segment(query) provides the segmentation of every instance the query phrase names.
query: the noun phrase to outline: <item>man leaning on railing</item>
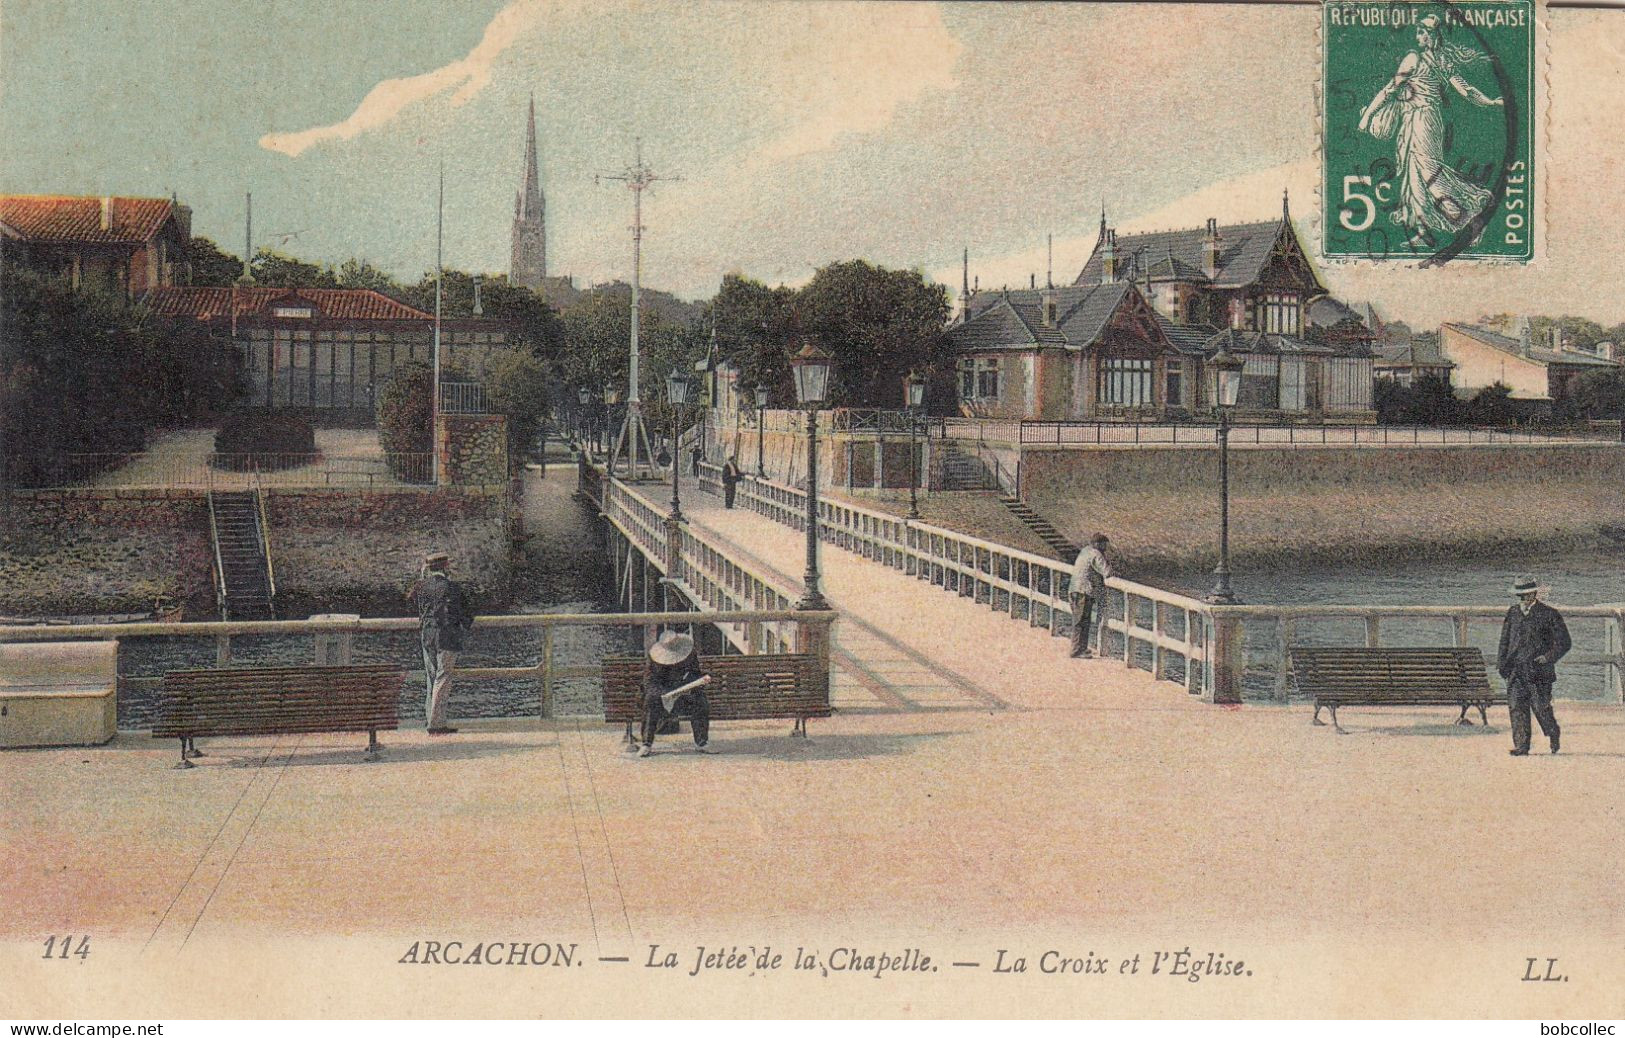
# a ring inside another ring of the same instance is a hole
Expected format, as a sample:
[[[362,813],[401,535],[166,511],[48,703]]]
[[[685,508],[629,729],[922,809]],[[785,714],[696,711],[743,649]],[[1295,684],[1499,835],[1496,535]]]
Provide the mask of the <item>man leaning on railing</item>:
[[[1089,642],[1090,629],[1097,627],[1097,610],[1103,610],[1106,591],[1106,582],[1114,573],[1104,552],[1110,541],[1104,533],[1096,533],[1091,539],[1089,546],[1079,553],[1071,573],[1070,594],[1073,618],[1071,638],[1071,657],[1076,658],[1093,658]],[[1097,632],[1095,641],[1097,649],[1101,640]]]

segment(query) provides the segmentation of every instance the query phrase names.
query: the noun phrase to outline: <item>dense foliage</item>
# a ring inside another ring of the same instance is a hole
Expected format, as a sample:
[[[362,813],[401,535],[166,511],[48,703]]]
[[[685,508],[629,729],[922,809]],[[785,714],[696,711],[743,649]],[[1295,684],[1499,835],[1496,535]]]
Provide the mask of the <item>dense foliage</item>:
[[[115,297],[70,289],[66,284],[14,268],[0,275],[0,441],[7,463],[7,478],[20,485],[45,478],[44,470],[26,459],[48,455],[139,452],[149,428],[188,424],[215,417],[242,392],[237,350],[197,322],[160,319]]]
[[[396,366],[390,380],[380,392],[377,408],[377,416],[380,444],[388,457],[391,470],[402,481],[426,479],[427,471],[419,460],[401,456],[427,454],[433,451],[433,369],[422,361]],[[442,381],[469,381],[469,375],[454,367],[443,366]]]

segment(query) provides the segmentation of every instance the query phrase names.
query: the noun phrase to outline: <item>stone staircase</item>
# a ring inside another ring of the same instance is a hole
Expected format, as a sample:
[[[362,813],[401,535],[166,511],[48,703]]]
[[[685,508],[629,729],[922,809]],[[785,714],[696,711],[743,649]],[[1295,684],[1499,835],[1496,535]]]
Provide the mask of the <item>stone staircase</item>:
[[[213,538],[218,550],[226,594],[223,604],[224,620],[252,620],[275,619],[269,563],[260,523],[260,515],[255,493],[251,491],[212,493]]]
[[[1065,537],[1050,523],[1018,498],[1001,494],[999,498],[1001,504],[1036,536],[1047,544],[1063,562],[1073,562],[1080,550]]]
[[[940,481],[938,489],[949,491],[994,490],[998,489],[996,478],[982,459],[974,454],[966,452],[951,440],[938,440],[935,445]]]

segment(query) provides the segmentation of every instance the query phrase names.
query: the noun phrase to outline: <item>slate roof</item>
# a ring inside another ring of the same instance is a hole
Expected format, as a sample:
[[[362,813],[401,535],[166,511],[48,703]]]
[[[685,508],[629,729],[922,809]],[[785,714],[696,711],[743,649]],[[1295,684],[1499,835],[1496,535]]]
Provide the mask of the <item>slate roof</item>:
[[[1223,349],[1235,354],[1245,354],[1365,357],[1371,356],[1370,351],[1361,346],[1352,344],[1337,346],[1315,343],[1294,336],[1234,329],[1226,329],[1209,338],[1205,345],[1206,352],[1211,355]]]
[[[1218,331],[1213,326],[1201,324],[1187,325],[1178,325],[1158,311],[1156,315],[1157,322],[1176,350],[1181,353],[1196,356],[1208,355],[1207,343]]]
[[[1525,347],[1522,342],[1475,326],[1463,324],[1450,324],[1446,326],[1455,329],[1484,344],[1511,355],[1546,364],[1556,364],[1605,368],[1615,368],[1620,366],[1617,362],[1580,353],[1558,352],[1538,347]]]
[[[1107,285],[1065,286],[1047,290],[1018,290],[987,293],[971,299],[969,319],[947,332],[953,347],[959,351],[1030,348],[1036,345],[1082,349],[1097,339],[1133,286],[1125,281]],[[1044,296],[1052,293],[1058,306],[1055,327],[1045,327],[1043,308]]]
[[[1374,352],[1380,364],[1389,367],[1453,367],[1454,363],[1444,356],[1436,340],[1413,340],[1408,342],[1392,344],[1380,344],[1374,347]]]
[[[1215,276],[1209,280],[1204,272],[1203,245],[1206,235],[1205,227],[1130,235],[1118,235],[1116,243],[1117,256],[1140,277],[1149,269],[1153,279],[1170,277],[1173,271],[1184,271],[1180,279],[1210,281],[1215,287],[1241,287],[1258,279],[1283,226],[1283,221],[1279,219],[1266,222],[1218,226],[1220,249]],[[1102,270],[1101,245],[1097,244],[1073,285],[1099,284]]]
[[[138,245],[151,240],[174,214],[174,205],[170,199],[155,198],[58,196],[52,195],[0,195],[0,222],[8,232],[25,241],[44,242],[118,244]],[[108,225],[104,230],[102,223],[104,200],[108,209]]]
[[[342,320],[392,320],[433,321],[433,316],[372,290],[352,289],[293,289],[278,287],[248,286],[236,288],[178,286],[157,288],[148,293],[144,301],[158,315],[190,317],[204,321],[230,319],[234,300],[237,318],[269,314],[272,304],[291,306],[310,305],[316,318]]]

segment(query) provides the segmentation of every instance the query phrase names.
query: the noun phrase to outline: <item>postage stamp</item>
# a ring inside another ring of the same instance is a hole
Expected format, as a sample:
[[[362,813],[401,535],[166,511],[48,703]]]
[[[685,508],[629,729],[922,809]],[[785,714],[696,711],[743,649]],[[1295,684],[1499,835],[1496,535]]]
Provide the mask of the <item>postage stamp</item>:
[[[1322,16],[1322,194],[1324,206],[1324,254],[1329,258],[1420,260],[1428,266],[1458,258],[1529,262],[1535,254],[1535,9],[1527,0],[1482,0],[1466,2],[1383,2],[1326,3]]]

